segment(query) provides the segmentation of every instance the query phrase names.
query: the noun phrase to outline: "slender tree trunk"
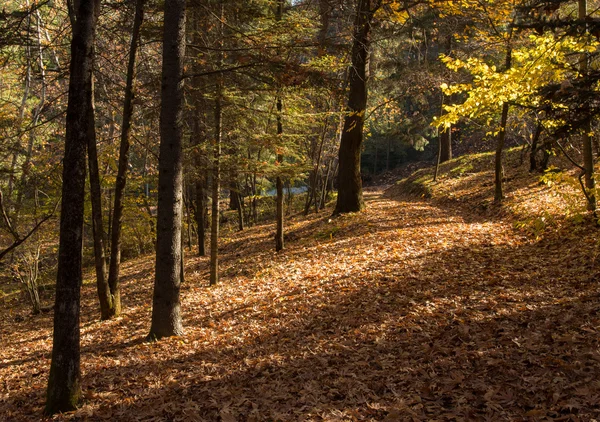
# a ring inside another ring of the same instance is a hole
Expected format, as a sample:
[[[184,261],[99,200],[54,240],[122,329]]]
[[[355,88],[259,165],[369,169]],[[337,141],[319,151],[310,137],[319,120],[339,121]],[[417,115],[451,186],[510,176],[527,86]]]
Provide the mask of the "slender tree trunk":
[[[160,129],[161,136],[159,162],[156,261],[156,270],[153,299],[152,322],[148,339],[157,339],[168,336],[183,335],[183,330],[180,306],[180,292],[182,268],[181,247],[182,225],[182,179],[183,157],[182,151],[183,135],[183,77],[185,50],[185,0],[165,0],[162,75]]]
[[[210,272],[209,285],[216,285],[219,280],[219,269],[218,254],[219,232],[220,217],[219,210],[219,202],[221,179],[221,167],[222,127],[222,76],[218,75],[216,80],[215,91],[214,121],[215,127],[213,151],[212,186],[211,230],[211,239]],[[225,19],[223,2],[219,1],[220,10],[219,14],[220,18],[218,23],[217,30],[218,44],[219,48],[223,49],[223,23]],[[223,53],[220,51],[218,61],[219,66],[223,66]]]
[[[192,105],[193,109],[191,127],[192,127],[191,144],[195,146],[193,159],[195,168],[194,186],[195,194],[195,204],[194,208],[198,246],[198,256],[206,256],[206,234],[207,206],[207,187],[208,177],[206,173],[208,172],[206,154],[200,145],[206,141],[206,102],[203,97],[203,93],[206,88],[202,78],[196,77],[191,79],[191,89]],[[195,8],[192,15],[193,20],[191,37],[193,45],[201,45],[202,41],[202,34],[207,31],[207,27],[202,15],[200,8]],[[193,73],[198,74],[205,70],[197,60],[194,60],[192,64]]]
[[[276,223],[275,246],[276,251],[281,251],[284,247],[284,206],[283,181],[281,176],[279,173],[276,178]],[[277,111],[277,136],[279,141],[282,141],[283,128],[282,123],[282,104],[281,93],[278,91],[276,103]],[[283,0],[278,0],[275,16],[276,21],[280,21],[282,19],[283,11]],[[277,161],[281,166],[283,163],[283,154],[277,154]]]
[[[140,38],[140,31],[143,20],[144,0],[136,0],[136,8],[130,43],[129,56],[124,97],[123,114],[121,131],[118,170],[115,185],[114,205],[112,219],[111,246],[111,254],[108,281],[112,302],[108,318],[119,316],[121,312],[121,299],[119,278],[120,274],[121,252],[122,247],[121,243],[124,205],[124,198],[129,160],[131,121],[133,113],[133,108],[136,56]]]
[[[239,188],[239,186],[236,191],[238,207],[237,206],[238,216],[238,227],[239,231],[243,231],[244,229],[244,200]]]
[[[347,112],[344,122],[339,152],[338,189],[338,195],[334,215],[343,213],[360,211],[364,207],[360,166],[361,151],[363,138],[363,130],[367,99],[368,65],[371,36],[371,25],[374,14],[381,4],[380,0],[358,0],[354,32],[350,73],[349,78],[349,96]]]
[[[220,163],[222,130],[221,125],[222,113],[221,106],[221,87],[219,82],[216,87],[215,118],[215,134],[213,152],[213,169],[212,192],[211,227],[211,244],[210,267],[210,279],[209,284],[214,285],[218,283],[219,276],[218,251],[219,223],[219,204],[220,182]]]
[[[90,193],[92,209],[92,228],[97,290],[100,304],[101,318],[104,320],[110,318],[113,306],[113,302],[107,281],[107,275],[105,245],[105,237],[103,227],[102,204],[102,195],[101,191],[95,131],[91,131],[88,140],[88,159],[89,173]],[[89,112],[93,114],[93,109]]]
[[[438,151],[435,169],[434,172],[433,181],[436,183],[439,172],[440,165],[441,163],[442,147],[441,134],[439,134],[438,141]]]
[[[597,205],[596,201],[594,167],[593,146],[592,137],[590,136],[591,128],[591,124],[589,120],[582,127],[583,158],[585,173],[585,187],[587,191],[587,209],[595,214]],[[585,21],[588,17],[587,10],[587,0],[578,0],[578,18]],[[580,57],[579,65],[580,75],[585,76],[588,72],[588,57],[587,53],[582,53]],[[584,113],[589,114],[589,104],[586,103]]]
[[[80,287],[82,283],[82,260],[86,159],[86,150],[90,134],[95,130],[92,100],[92,80],[95,32],[100,3],[98,0],[80,2],[78,9],[71,17],[74,23],[72,35],[69,92],[66,122],[65,151],[63,163],[63,178],[59,252],[54,317],[53,348],[45,411],[47,415],[74,410],[81,400],[80,343]]]
[[[192,248],[192,225],[190,204],[191,198],[190,199],[191,190],[188,185],[188,183],[184,183],[184,199],[185,209],[187,228],[187,240],[188,248],[191,252]]]
[[[495,188],[494,201],[499,204],[504,199],[503,186],[503,179],[502,156],[505,142],[507,121],[508,118],[509,106],[508,102],[504,102],[502,107],[501,120],[497,141],[497,145],[495,155]],[[512,48],[510,44],[510,38],[507,42],[505,61],[505,71],[507,71],[511,68],[512,62]]]
[[[276,224],[275,247],[276,251],[280,251],[284,249],[284,203],[283,180],[281,176],[277,174],[276,181]],[[280,140],[283,132],[281,119],[282,105],[281,98],[277,98],[277,134]],[[283,154],[277,154],[277,160],[280,165],[283,163]]]
[[[495,190],[494,201],[498,203],[504,199],[503,188],[503,179],[502,156],[504,146],[505,142],[506,126],[509,108],[509,104],[505,102],[503,105],[501,117],[500,130],[498,136],[495,157]]]
[[[195,183],[196,197],[196,216],[195,214],[198,240],[198,256],[205,256],[206,254],[205,246],[206,240],[206,232],[205,228],[206,214],[206,196],[205,192],[204,185],[201,181],[197,180]]]

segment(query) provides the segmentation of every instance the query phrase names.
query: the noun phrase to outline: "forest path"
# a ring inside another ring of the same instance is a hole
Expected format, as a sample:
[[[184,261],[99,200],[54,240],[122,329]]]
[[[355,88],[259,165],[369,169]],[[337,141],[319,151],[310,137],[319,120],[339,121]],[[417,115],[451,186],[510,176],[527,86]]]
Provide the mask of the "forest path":
[[[367,209],[363,212],[329,219],[329,211],[288,221],[286,251],[274,253],[273,225],[256,226],[222,240],[222,281],[218,286],[207,288],[207,259],[188,256],[182,293],[185,336],[148,344],[141,341],[149,328],[153,256],[125,263],[124,315],[116,320],[99,323],[93,285],[83,286],[82,362],[86,403],[79,411],[58,418],[100,420],[278,421],[321,420],[331,421],[528,420],[591,420],[600,414],[600,304],[598,292],[597,233],[583,226],[555,232],[537,241],[514,231],[511,218],[486,218],[458,205],[405,196],[391,197],[379,189],[366,191]],[[39,420],[44,394],[51,342],[51,317],[45,315],[1,326],[4,348],[0,349],[0,413],[9,415],[9,420]]]

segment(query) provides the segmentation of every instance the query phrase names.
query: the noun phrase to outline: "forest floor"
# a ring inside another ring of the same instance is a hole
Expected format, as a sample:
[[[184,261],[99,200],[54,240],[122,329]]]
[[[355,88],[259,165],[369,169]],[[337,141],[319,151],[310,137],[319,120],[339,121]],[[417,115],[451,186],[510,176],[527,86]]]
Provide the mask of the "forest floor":
[[[540,175],[530,175],[523,166],[507,165],[507,200],[501,208],[490,201],[493,187],[489,153],[469,161],[458,159],[444,166],[438,183],[431,182],[431,169],[423,170],[388,189],[373,188],[366,191],[366,211],[330,219],[330,209],[309,217],[295,216],[288,221],[286,250],[278,254],[273,251],[273,225],[260,225],[222,239],[221,283],[208,288],[208,260],[188,253],[182,297],[185,336],[148,343],[142,341],[149,330],[153,276],[152,255],[124,263],[123,317],[100,323],[91,272],[82,292],[82,367],[85,402],[79,410],[55,417],[59,420],[168,421],[591,421],[600,417],[600,253],[598,229],[574,208],[566,184],[540,183]],[[21,307],[0,310],[0,419],[8,421],[41,420],[51,349],[52,315],[30,316],[24,301]]]

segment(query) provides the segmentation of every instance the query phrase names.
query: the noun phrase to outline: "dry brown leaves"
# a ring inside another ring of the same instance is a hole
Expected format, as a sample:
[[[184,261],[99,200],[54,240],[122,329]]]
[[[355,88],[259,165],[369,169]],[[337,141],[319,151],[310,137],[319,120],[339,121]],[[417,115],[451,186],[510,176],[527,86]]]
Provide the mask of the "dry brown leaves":
[[[438,421],[502,420],[589,421],[600,416],[600,306],[598,286],[600,270],[597,230],[584,225],[559,228],[538,240],[514,230],[514,217],[506,213],[489,217],[456,204],[403,196],[386,197],[378,190],[367,192],[367,211],[330,220],[328,214],[292,219],[287,226],[287,248],[282,254],[273,253],[273,226],[254,227],[223,240],[221,285],[207,288],[207,259],[188,255],[183,300],[186,335],[149,344],[142,341],[149,327],[152,280],[152,256],[124,264],[124,316],[113,321],[99,323],[93,285],[83,286],[82,363],[85,404],[75,412],[55,417],[59,420],[166,421]],[[32,317],[23,309],[2,311],[0,362],[0,415],[10,421],[41,420],[51,347],[51,315]],[[15,314],[26,316],[25,321],[15,322]]]

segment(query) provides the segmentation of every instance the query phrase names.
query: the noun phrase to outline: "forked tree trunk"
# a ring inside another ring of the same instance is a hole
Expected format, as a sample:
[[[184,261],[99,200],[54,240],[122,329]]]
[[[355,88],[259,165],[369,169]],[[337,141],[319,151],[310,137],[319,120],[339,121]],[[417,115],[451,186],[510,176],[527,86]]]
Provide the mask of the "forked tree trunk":
[[[71,12],[71,18],[74,22],[72,34],[69,91],[66,121],[65,150],[63,164],[63,178],[60,225],[60,237],[54,318],[53,347],[45,410],[46,415],[73,410],[79,405],[81,397],[80,346],[80,287],[82,283],[82,257],[86,162],[86,151],[89,135],[95,130],[92,100],[92,87],[93,57],[96,25],[100,4],[99,0],[80,1],[78,10]]]
[[[124,197],[129,159],[131,120],[133,113],[133,106],[136,56],[140,37],[140,31],[143,19],[144,0],[136,0],[136,7],[130,45],[123,110],[123,114],[120,143],[118,170],[115,185],[115,191],[112,221],[111,244],[111,254],[108,281],[112,302],[108,318],[119,316],[121,312],[121,303],[119,277],[120,275],[122,227],[123,223]]]
[[[371,25],[374,14],[381,4],[380,0],[358,0],[354,31],[351,64],[349,79],[349,95],[348,106],[341,137],[339,153],[338,188],[338,195],[334,215],[343,213],[360,211],[364,207],[360,167],[361,151],[363,139],[363,130],[367,99],[368,67],[368,62],[370,54]]]
[[[182,178],[183,156],[182,152],[183,132],[183,77],[185,50],[185,0],[166,0],[164,18],[160,129],[161,139],[160,145],[157,224],[156,270],[153,299],[152,322],[148,338],[153,340],[164,337],[182,335],[183,330],[180,306],[180,294],[182,267],[181,245],[182,225]]]

